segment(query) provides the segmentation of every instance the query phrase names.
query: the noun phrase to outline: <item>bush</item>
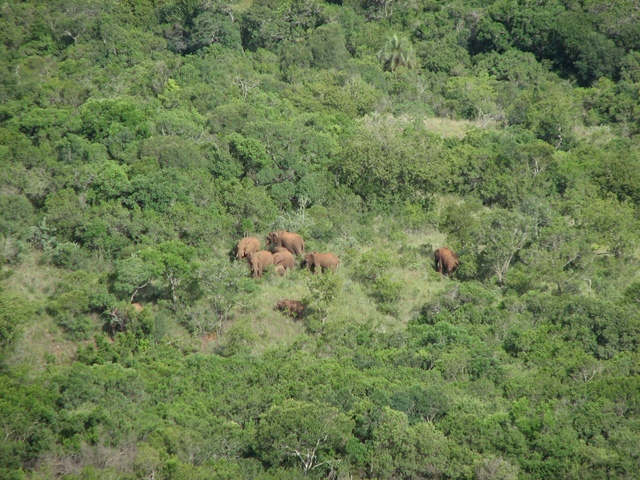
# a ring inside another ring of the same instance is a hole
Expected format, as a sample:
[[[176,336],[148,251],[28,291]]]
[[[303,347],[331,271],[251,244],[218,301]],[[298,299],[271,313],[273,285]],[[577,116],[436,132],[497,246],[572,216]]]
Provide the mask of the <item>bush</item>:
[[[70,340],[78,341],[87,340],[91,337],[91,334],[94,329],[94,324],[91,319],[91,318],[86,315],[74,315],[69,312],[65,312],[56,315],[57,324],[61,326]]]
[[[357,279],[371,282],[375,282],[380,277],[386,273],[388,269],[397,264],[396,254],[388,250],[379,250],[373,249],[363,253],[361,256],[355,269],[355,274]]]
[[[19,264],[24,256],[25,252],[29,251],[28,245],[23,241],[19,240],[15,237],[11,236],[6,237],[0,234],[0,266],[4,263],[15,265]]]
[[[10,295],[0,291],[0,355],[7,349],[20,333],[20,326],[28,320],[34,315],[34,310],[32,306],[23,299],[17,296]]]
[[[72,270],[79,270],[84,266],[87,259],[87,253],[77,244],[72,242],[58,243],[51,253],[51,263],[57,267]]]
[[[0,235],[16,235],[22,239],[27,233],[27,228],[33,224],[34,216],[34,211],[33,207],[27,198],[21,195],[6,195],[0,195]]]
[[[386,313],[395,314],[397,307],[395,304],[401,299],[404,288],[403,284],[392,279],[385,275],[377,278],[373,283],[371,296],[378,302],[380,308]]]

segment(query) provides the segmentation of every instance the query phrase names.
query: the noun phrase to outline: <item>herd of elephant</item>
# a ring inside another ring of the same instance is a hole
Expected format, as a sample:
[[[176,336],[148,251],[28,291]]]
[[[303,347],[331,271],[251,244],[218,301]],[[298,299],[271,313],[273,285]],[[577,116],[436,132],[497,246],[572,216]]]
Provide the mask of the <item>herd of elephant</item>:
[[[294,256],[302,256],[302,266],[316,273],[331,269],[334,273],[341,261],[334,253],[321,253],[314,251],[304,255],[305,241],[299,234],[282,230],[269,232],[266,238],[266,250],[262,250],[260,240],[254,237],[245,237],[238,242],[236,255],[239,260],[246,258],[251,268],[252,275],[255,279],[262,275],[266,266],[274,265],[277,273],[284,276],[288,270],[292,270],[297,262]],[[459,258],[455,252],[444,247],[434,251],[435,269],[442,275],[447,275],[451,277],[460,264]],[[275,308],[284,312],[293,317],[302,318],[304,311],[303,303],[295,300],[285,299],[279,301]]]
[[[302,265],[315,273],[330,269],[335,272],[340,262],[339,258],[334,253],[321,253],[314,251],[310,253],[304,254],[305,241],[299,234],[282,230],[269,232],[266,239],[267,250],[261,250],[260,240],[254,237],[245,237],[238,242],[237,249],[237,256],[239,260],[246,258],[250,266],[254,278],[261,277],[267,265],[274,265],[277,273],[284,276],[287,270],[292,270],[295,266],[296,261],[294,256],[303,256]]]
[[[341,261],[334,253],[321,253],[314,251],[310,253],[304,254],[305,243],[303,238],[298,234],[282,230],[269,232],[266,238],[266,250],[261,250],[260,240],[254,237],[245,237],[238,242],[237,249],[237,256],[239,260],[246,258],[250,266],[254,278],[261,277],[267,265],[274,265],[277,273],[285,276],[287,270],[292,270],[295,266],[295,256],[303,255],[302,265],[315,273],[331,269],[334,273]],[[442,275],[447,275],[451,277],[460,264],[459,258],[455,252],[445,247],[434,250],[435,269]]]

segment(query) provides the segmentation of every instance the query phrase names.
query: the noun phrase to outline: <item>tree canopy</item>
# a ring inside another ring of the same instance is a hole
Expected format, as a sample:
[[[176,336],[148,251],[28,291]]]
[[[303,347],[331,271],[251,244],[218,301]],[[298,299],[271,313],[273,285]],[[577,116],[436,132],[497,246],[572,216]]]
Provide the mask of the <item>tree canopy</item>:
[[[369,0],[25,0],[0,4],[0,419],[0,478],[327,479],[632,479],[640,472],[640,32],[637,3],[624,2]],[[341,259],[337,271],[312,274],[298,257],[292,272],[269,267],[256,279],[234,248],[242,237],[256,236],[264,249],[269,231],[294,231],[304,238],[307,252],[331,252]],[[458,253],[460,265],[452,279],[435,272],[433,252],[444,245]],[[274,308],[280,300],[296,301],[304,313],[290,317]]]

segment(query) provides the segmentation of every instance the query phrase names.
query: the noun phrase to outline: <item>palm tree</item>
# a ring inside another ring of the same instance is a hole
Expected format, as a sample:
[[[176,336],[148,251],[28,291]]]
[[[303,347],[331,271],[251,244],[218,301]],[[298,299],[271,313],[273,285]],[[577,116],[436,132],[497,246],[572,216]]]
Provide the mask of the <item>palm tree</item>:
[[[400,38],[395,33],[387,42],[383,48],[377,53],[377,58],[383,63],[385,70],[394,71],[400,66],[411,68],[416,67],[416,61],[412,45],[408,39]]]

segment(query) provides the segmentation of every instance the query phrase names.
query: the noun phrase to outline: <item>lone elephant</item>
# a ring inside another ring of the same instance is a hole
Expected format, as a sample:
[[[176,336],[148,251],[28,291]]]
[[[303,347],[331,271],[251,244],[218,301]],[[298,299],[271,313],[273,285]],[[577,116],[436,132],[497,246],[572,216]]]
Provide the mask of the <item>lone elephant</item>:
[[[317,274],[320,268],[323,272],[330,268],[334,272],[335,272],[340,262],[339,258],[334,253],[319,253],[314,251],[304,256],[304,262],[307,268]]]
[[[284,299],[277,302],[275,309],[282,311],[292,317],[297,317],[298,319],[302,317],[304,313],[304,304],[298,301],[288,299]]]
[[[254,253],[260,250],[261,247],[260,242],[257,238],[253,237],[245,237],[238,242],[237,249],[237,255],[238,261],[248,256],[249,253]]]
[[[283,247],[276,247],[285,251],[277,251],[273,254],[274,260],[274,264],[277,266],[281,266],[286,269],[292,270],[295,266],[295,259],[293,255],[287,250]]]
[[[290,252],[295,255],[301,255],[304,251],[305,243],[301,236],[295,233],[289,232],[283,230],[279,230],[268,233],[266,241],[267,246],[278,247],[284,247]]]
[[[435,265],[435,269],[442,275],[446,274],[451,278],[456,269],[459,267],[460,263],[459,259],[456,253],[448,248],[443,247],[438,249],[434,251]]]
[[[249,253],[247,257],[249,263],[251,267],[253,278],[261,277],[263,273],[266,266],[274,264],[274,260],[273,255],[271,252],[265,250],[261,250],[254,253]]]

